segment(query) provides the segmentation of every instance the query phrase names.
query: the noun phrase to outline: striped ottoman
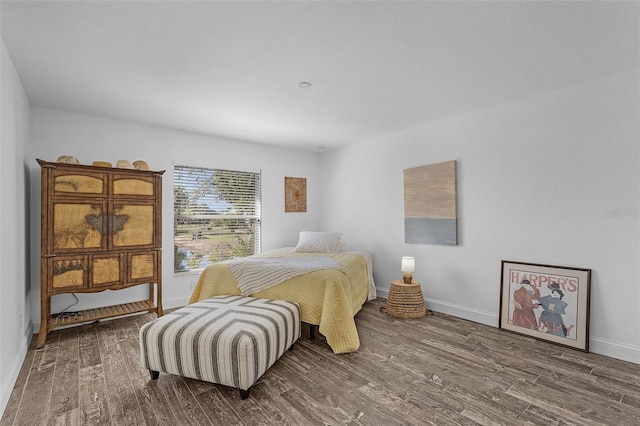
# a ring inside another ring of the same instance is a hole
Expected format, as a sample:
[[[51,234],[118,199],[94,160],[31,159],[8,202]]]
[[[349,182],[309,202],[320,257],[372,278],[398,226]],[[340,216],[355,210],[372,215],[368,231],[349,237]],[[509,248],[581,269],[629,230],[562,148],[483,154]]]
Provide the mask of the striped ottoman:
[[[150,370],[152,379],[158,379],[159,371],[237,388],[243,400],[248,397],[250,388],[279,358],[289,348],[293,349],[293,345],[300,336],[300,317],[298,304],[285,301],[237,296],[218,296],[186,306],[147,323],[140,330],[140,353],[142,365]]]

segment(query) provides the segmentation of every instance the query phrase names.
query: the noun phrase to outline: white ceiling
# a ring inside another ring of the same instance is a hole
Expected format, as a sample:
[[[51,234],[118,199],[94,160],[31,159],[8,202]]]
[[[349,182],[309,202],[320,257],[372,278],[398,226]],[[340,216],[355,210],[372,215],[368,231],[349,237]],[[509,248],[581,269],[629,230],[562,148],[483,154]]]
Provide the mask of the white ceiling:
[[[494,106],[624,70],[639,68],[639,2],[440,2],[430,1],[326,2],[118,1],[103,2],[77,1],[1,1],[1,34],[32,104],[119,118],[224,137],[316,151],[347,145],[460,114]],[[297,87],[302,80],[313,84],[307,90]]]

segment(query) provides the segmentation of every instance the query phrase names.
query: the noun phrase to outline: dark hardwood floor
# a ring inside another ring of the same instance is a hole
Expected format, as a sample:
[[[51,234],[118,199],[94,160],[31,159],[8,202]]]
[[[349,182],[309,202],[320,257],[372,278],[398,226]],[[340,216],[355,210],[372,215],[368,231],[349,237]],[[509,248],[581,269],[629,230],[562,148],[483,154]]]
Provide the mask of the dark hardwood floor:
[[[410,320],[397,319],[381,311],[386,300],[378,299],[365,305],[356,318],[361,341],[360,351],[351,354],[334,355],[320,334],[310,341],[307,326],[293,351],[289,351],[252,387],[250,399],[240,400],[238,390],[161,373],[159,381],[151,382],[148,371],[141,368],[139,360],[138,328],[154,316],[149,314],[96,323],[52,332],[44,348],[36,351],[34,338],[0,425],[245,425],[268,424],[297,425],[475,425],[640,425],[640,365],[620,361],[595,354],[587,354],[441,314]]]

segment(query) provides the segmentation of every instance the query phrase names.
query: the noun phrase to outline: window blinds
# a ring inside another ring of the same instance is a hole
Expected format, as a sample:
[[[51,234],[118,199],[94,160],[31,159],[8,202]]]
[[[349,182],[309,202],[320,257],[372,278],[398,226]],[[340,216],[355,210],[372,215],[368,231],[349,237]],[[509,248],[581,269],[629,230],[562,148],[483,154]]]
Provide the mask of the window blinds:
[[[201,269],[212,263],[238,257],[244,257],[260,252],[260,234],[261,174],[257,173],[187,166],[174,166],[174,272],[184,272]]]

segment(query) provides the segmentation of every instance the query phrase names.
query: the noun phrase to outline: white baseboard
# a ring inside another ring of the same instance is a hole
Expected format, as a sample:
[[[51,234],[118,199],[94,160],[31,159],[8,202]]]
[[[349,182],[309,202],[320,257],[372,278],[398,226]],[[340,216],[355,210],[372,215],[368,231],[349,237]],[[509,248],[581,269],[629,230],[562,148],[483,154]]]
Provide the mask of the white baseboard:
[[[495,327],[498,327],[499,322],[499,318],[496,314],[464,306],[431,299],[425,299],[425,303],[428,309],[445,314],[475,322]]]
[[[188,297],[180,297],[172,298],[166,299],[168,298],[163,298],[163,309],[168,309],[179,308],[187,305],[189,301],[190,297],[191,296],[186,296]]]
[[[590,348],[590,352],[592,352],[637,364],[640,364],[640,347],[633,346],[596,337],[590,337],[589,342]]]
[[[33,334],[32,324],[29,324],[26,330],[16,356],[13,360],[12,364],[9,369],[11,373],[9,380],[3,382],[0,386],[0,417],[1,419],[9,401],[14,387],[25,359]]]
[[[432,299],[425,299],[425,304],[428,310],[430,310],[479,323],[496,327],[498,326],[498,316],[490,312],[483,311],[468,307]],[[377,297],[388,298],[388,289],[377,289]]]
[[[427,309],[464,319],[495,327],[499,327],[499,316],[493,313],[479,310],[472,308],[432,299],[425,299],[425,304]],[[591,336],[589,340],[589,351],[613,358],[637,364],[640,364],[640,347],[638,347],[601,338]],[[387,298],[388,294],[388,289],[377,289],[377,293],[378,297]]]

